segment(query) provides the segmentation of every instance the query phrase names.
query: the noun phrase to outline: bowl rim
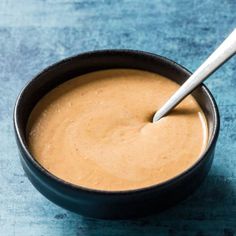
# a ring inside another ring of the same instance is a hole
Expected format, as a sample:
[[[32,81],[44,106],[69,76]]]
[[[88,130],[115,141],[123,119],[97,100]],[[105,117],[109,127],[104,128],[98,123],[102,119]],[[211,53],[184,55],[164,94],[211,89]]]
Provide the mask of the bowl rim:
[[[20,131],[18,115],[19,111],[19,107],[22,106],[21,101],[25,91],[27,88],[29,86],[37,80],[44,74],[53,69],[57,67],[68,63],[71,61],[76,60],[79,56],[80,58],[84,57],[108,54],[112,55],[121,53],[125,57],[127,54],[132,55],[137,55],[145,57],[153,58],[155,60],[157,59],[166,63],[170,66],[174,67],[190,76],[192,73],[187,69],[183,66],[168,58],[160,55],[145,51],[138,50],[124,49],[105,49],[103,50],[97,50],[89,51],[77,54],[59,61],[50,65],[37,74],[29,81],[24,85],[19,94],[16,100],[13,113],[13,122],[16,139],[23,150],[25,156],[33,165],[37,169],[42,173],[54,181],[66,187],[76,191],[81,191],[94,194],[109,195],[119,195],[134,194],[141,193],[147,191],[151,191],[157,188],[162,188],[175,183],[187,176],[203,162],[207,157],[212,148],[216,142],[219,134],[220,124],[220,117],[218,108],[215,100],[213,96],[207,87],[202,83],[198,86],[203,89],[203,91],[208,98],[213,109],[213,115],[215,120],[212,131],[212,135],[205,150],[194,164],[182,172],[175,176],[162,182],[141,188],[124,190],[111,190],[113,191],[98,189],[94,189],[74,184],[60,178],[50,172],[39,163],[33,156],[28,149],[26,142],[22,136],[24,134]]]

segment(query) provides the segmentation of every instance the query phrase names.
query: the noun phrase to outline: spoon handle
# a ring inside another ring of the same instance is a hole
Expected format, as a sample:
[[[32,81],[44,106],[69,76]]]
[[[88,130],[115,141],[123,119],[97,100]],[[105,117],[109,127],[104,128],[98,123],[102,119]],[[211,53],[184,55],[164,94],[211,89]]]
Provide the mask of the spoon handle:
[[[206,60],[189,78],[170,98],[155,114],[153,118],[153,122],[157,121],[164,116],[172,109],[177,105],[188,95],[202,82],[209,76],[219,67],[231,57],[236,53],[236,29],[234,29],[234,30],[223,42]]]

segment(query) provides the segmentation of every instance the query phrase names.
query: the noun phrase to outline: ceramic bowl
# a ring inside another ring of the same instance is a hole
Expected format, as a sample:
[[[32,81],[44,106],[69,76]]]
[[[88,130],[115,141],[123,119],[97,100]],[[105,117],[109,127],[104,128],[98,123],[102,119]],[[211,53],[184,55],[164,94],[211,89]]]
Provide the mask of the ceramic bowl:
[[[216,103],[213,97],[205,85],[201,84],[192,94],[200,105],[206,117],[208,124],[209,139],[207,148],[196,163],[184,172],[169,180],[152,186],[134,190],[120,191],[109,191],[95,190],[71,184],[53,175],[37,162],[29,150],[26,141],[26,126],[30,113],[38,101],[51,90],[60,84],[79,75],[99,70],[115,68],[126,68],[146,70],[157,73],[169,78],[177,83],[182,84],[191,74],[187,69],[171,60],[158,55],[140,51],[126,50],[105,50],[84,53],[61,61],[45,69],[28,83],[23,89],[17,99],[14,111],[14,126],[16,139],[20,155],[20,159],[24,170],[29,179],[39,192],[56,204],[64,208],[86,216],[98,218],[111,219],[116,219],[136,217],[145,215],[160,211],[174,204],[188,196],[193,190],[197,188],[207,174],[211,166],[214,154],[215,147],[219,131],[219,115]]]

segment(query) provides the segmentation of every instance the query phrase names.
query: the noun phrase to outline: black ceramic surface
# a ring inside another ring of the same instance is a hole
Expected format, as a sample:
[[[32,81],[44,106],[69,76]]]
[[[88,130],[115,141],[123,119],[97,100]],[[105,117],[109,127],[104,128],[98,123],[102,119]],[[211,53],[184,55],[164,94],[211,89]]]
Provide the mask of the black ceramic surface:
[[[210,168],[213,159],[215,146],[219,131],[219,116],[217,107],[213,98],[207,88],[203,85],[193,92],[193,95],[202,108],[207,118],[209,129],[209,144],[205,152],[196,164],[178,176],[163,183],[141,189],[115,192],[103,191],[89,189],[71,184],[60,179],[50,173],[39,164],[28,151],[25,134],[25,130],[29,115],[36,103],[49,91],[60,84],[76,76],[86,73],[99,70],[113,68],[126,68],[141,69],[158,73],[171,79],[181,84],[189,77],[190,73],[189,71],[172,61],[163,57],[145,52],[126,50],[106,50],[102,51],[89,52],[72,57],[55,64],[46,69],[29,82],[22,91],[17,100],[14,112],[14,123],[16,138],[20,154],[20,159],[25,172],[32,183],[43,195],[53,202],[65,208],[83,215],[99,218],[113,219],[137,217],[156,212],[164,209],[174,204],[188,196],[201,182],[207,174]]]

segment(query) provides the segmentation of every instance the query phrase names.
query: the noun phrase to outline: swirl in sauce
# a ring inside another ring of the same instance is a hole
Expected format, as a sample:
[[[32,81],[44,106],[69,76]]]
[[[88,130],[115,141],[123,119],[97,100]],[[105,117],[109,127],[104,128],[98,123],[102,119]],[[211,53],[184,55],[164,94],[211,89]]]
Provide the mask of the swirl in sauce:
[[[206,119],[200,107],[193,97],[189,96],[168,115],[154,124],[151,120],[154,113],[180,86],[176,83],[160,75],[146,71],[126,69],[111,69],[86,74],[70,80],[60,85],[51,91],[40,100],[31,113],[27,128],[28,145],[31,152],[37,161],[50,172],[60,178],[77,185],[99,190],[127,190],[140,188],[160,183],[174,177],[184,171],[196,162],[207,145],[208,136]]]

